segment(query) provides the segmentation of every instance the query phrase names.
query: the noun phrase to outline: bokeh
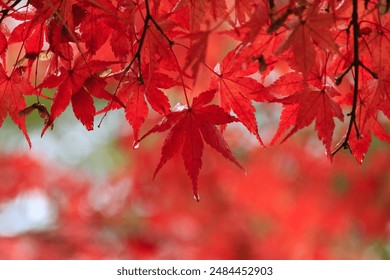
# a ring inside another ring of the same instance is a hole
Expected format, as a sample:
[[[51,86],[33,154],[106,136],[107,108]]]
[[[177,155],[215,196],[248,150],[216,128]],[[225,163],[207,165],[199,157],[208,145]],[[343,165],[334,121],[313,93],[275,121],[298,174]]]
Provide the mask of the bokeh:
[[[104,120],[102,128],[87,132],[68,111],[58,122],[53,130],[40,139],[41,119],[32,115],[29,122],[33,148],[29,149],[20,132],[8,121],[0,131],[2,147],[0,159],[0,259],[386,259],[390,257],[390,147],[375,140],[361,167],[347,150],[339,152],[332,163],[323,154],[324,149],[312,133],[302,133],[283,144],[261,149],[253,138],[239,125],[228,127],[225,136],[238,159],[246,169],[246,174],[211,149],[206,148],[199,184],[200,203],[192,197],[191,183],[184,169],[180,155],[169,162],[153,181],[153,174],[159,160],[162,142],[160,136],[148,138],[136,151],[132,147],[132,134],[120,114],[112,113]]]

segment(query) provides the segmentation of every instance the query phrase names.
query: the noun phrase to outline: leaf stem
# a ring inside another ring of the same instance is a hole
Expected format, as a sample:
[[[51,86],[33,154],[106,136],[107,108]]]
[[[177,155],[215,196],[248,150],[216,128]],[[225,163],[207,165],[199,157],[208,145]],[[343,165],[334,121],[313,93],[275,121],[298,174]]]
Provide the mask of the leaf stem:
[[[342,80],[347,73],[349,73],[349,72],[353,66],[355,64],[351,63],[349,67],[339,76],[335,79],[335,83],[336,85],[340,85],[342,82]]]

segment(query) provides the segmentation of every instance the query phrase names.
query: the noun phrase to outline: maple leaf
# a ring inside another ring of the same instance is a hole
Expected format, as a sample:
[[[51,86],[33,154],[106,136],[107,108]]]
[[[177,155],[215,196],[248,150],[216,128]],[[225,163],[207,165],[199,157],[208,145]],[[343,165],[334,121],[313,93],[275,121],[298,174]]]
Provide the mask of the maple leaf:
[[[161,158],[154,174],[154,178],[165,163],[169,160],[181,150],[185,168],[191,180],[193,189],[193,193],[196,199],[199,200],[198,189],[198,177],[202,164],[202,157],[204,145],[203,141],[243,170],[243,168],[235,158],[220,132],[215,126],[238,121],[236,118],[228,114],[220,107],[216,105],[207,105],[214,97],[216,91],[212,90],[201,93],[198,97],[194,97],[191,107],[179,104],[176,105],[172,112],[165,116],[163,120],[152,128],[135,143],[137,144],[149,135],[156,132],[160,133],[165,131],[170,130],[162,148]]]
[[[111,32],[111,28],[107,24],[107,14],[99,8],[93,7],[88,8],[85,16],[82,21],[80,25],[81,37],[82,41],[86,43],[85,44],[87,48],[90,55],[95,55],[97,50],[99,50],[102,45],[106,42]],[[100,34],[97,37],[97,31]]]
[[[29,81],[23,78],[22,73],[20,68],[15,68],[12,72],[10,76],[7,75],[2,65],[0,63],[0,127],[1,127],[6,117],[9,115],[13,121],[19,128],[23,133],[30,147],[31,147],[31,142],[26,129],[25,118],[19,115],[19,111],[23,110],[26,106],[26,104],[23,95],[31,95],[36,94],[36,91]]]
[[[72,61],[74,57],[74,52],[72,47],[69,42],[76,41],[69,34],[67,30],[64,26],[59,19],[53,18],[49,23],[47,27],[48,41],[50,45],[49,50],[58,55],[65,60]],[[73,37],[77,39],[76,35]]]
[[[127,2],[123,4],[122,10],[117,10],[114,14],[126,19],[125,21],[119,20],[115,16],[109,17],[108,22],[111,26],[116,26],[112,30],[110,42],[112,50],[116,57],[122,60],[128,56],[130,52],[132,43],[134,39],[134,32],[136,5],[134,2]]]
[[[61,18],[62,24],[68,26],[70,30],[74,29],[73,16],[73,3],[76,1],[68,0],[54,0],[46,1],[48,0],[43,1],[39,0],[30,0],[29,3],[34,6],[37,10],[35,18],[40,21],[44,21],[54,16]]]
[[[264,146],[264,145],[258,132],[257,122],[255,116],[255,109],[251,102],[252,100],[260,102],[264,102],[272,100],[274,98],[268,94],[264,86],[251,77],[247,77],[246,69],[242,69],[242,64],[238,61],[235,60],[236,53],[234,49],[225,57],[220,65],[218,64],[215,69],[216,77],[213,77],[210,87],[219,89],[221,102],[221,106],[228,113],[231,109],[235,113],[240,121],[251,133],[255,135],[261,145]]]
[[[302,15],[294,17],[291,21],[287,23],[288,28],[291,30],[284,42],[279,47],[276,51],[276,54],[283,53],[291,47],[294,55],[294,61],[298,69],[303,73],[304,77],[307,77],[310,71],[315,64],[316,51],[313,45],[315,45],[324,50],[328,50],[337,53],[339,52],[338,47],[334,41],[333,37],[329,30],[334,22],[334,18],[331,14],[319,12],[318,5],[318,1],[315,1],[316,5],[309,7],[305,17]]]
[[[44,41],[44,37],[46,36],[46,25],[42,23],[38,23],[35,21],[27,21],[18,25],[12,32],[9,39],[8,43],[11,44],[19,42],[23,42],[24,47],[26,51],[26,58],[34,59],[38,56],[42,49]]]
[[[386,131],[379,122],[378,117],[379,110],[382,109],[387,117],[389,117],[389,111],[386,109],[390,108],[390,94],[387,89],[387,87],[390,83],[390,75],[388,79],[380,80],[373,79],[368,81],[359,92],[358,105],[356,111],[356,126],[352,126],[351,134],[348,141],[349,147],[353,155],[359,164],[361,164],[367,152],[372,140],[372,134],[381,140],[390,143],[390,137]]]
[[[61,66],[59,69],[59,75],[53,74],[45,78],[45,80],[40,84],[39,88],[52,88],[57,87],[57,90],[54,96],[49,120],[42,132],[42,136],[47,128],[52,125],[55,119],[63,113],[71,101],[75,115],[89,131],[93,129],[93,119],[95,115],[95,109],[91,95],[98,97],[107,99],[112,95],[102,93],[103,89],[98,85],[102,85],[101,78],[94,76],[106,68],[113,62],[93,60],[87,61],[82,57],[80,55],[75,61],[72,67],[68,62],[67,67]]]
[[[193,34],[188,35],[188,36],[191,40],[191,44],[186,59],[186,63],[183,70],[184,72],[192,63],[191,71],[192,69],[192,76],[195,82],[197,76],[200,64],[205,61],[207,51],[208,41],[209,36],[210,32],[208,31],[203,32],[202,30],[202,32],[198,32]]]
[[[211,19],[216,20],[217,18],[228,19],[228,15],[225,0],[201,0],[197,1],[191,0],[179,0],[175,7],[175,11],[182,10],[186,9],[187,13],[181,11],[182,15],[187,23],[185,26],[189,26],[189,31],[192,33],[199,31],[201,28],[201,24]],[[211,18],[208,16],[211,15]]]
[[[390,26],[390,17],[388,14],[387,16],[381,17],[380,21],[375,23],[379,26],[375,29],[369,28],[369,35],[365,44],[362,44],[362,48],[363,57],[368,56],[368,60],[371,70],[376,73],[380,77],[385,76],[389,70],[390,46],[390,38],[388,32],[384,31],[389,30]]]
[[[235,6],[234,4],[236,14],[236,18],[241,25],[245,23],[246,21],[246,17],[251,15],[252,10],[255,5],[256,5],[254,0],[249,0],[251,1],[245,0],[235,0]]]
[[[149,73],[149,68],[147,64],[141,78],[135,75],[128,75],[122,82],[117,92],[116,96],[122,103],[117,102],[116,104],[109,105],[98,113],[108,111],[106,110],[118,109],[125,106],[125,115],[127,120],[133,129],[134,139],[139,139],[139,132],[142,125],[144,123],[149,111],[147,101],[151,105],[152,109],[162,115],[167,115],[170,111],[170,105],[167,96],[160,90],[170,88],[176,85],[172,78],[165,74],[156,72]],[[124,106],[119,105],[124,103]]]
[[[261,3],[256,4],[255,9],[249,21],[240,27],[240,28],[245,34],[245,36],[242,42],[245,45],[249,43],[252,43],[255,38],[258,34],[261,29],[262,29],[268,18],[269,11],[268,10],[268,6],[266,6],[264,2],[259,2]]]
[[[75,27],[74,23],[77,13],[74,16],[73,12],[77,11],[77,5],[73,5],[75,1],[63,0],[56,0],[44,1],[32,0],[28,3],[35,8],[34,13],[31,13],[29,10],[21,12],[12,13],[12,17],[23,22],[16,27],[11,34],[9,41],[9,43],[22,42],[26,51],[26,58],[30,59],[34,59],[38,56],[42,49],[45,38],[50,44],[50,50],[66,59],[70,60],[74,57],[70,55],[70,48],[69,41],[75,41],[77,32],[72,32]]]
[[[252,29],[248,25],[244,25],[238,28],[235,28],[223,33],[231,36],[235,39],[243,42],[238,49],[236,47],[235,58],[236,64],[241,63],[241,68],[245,68],[245,72],[247,76],[256,73],[261,73],[260,80],[263,84],[269,74],[279,62],[275,57],[274,53],[282,41],[282,37],[278,34],[269,34],[265,32],[258,32],[257,34],[249,34]],[[253,40],[250,44],[247,43],[247,39]],[[251,38],[252,35],[256,35],[256,38]],[[247,45],[243,45],[246,41]]]
[[[272,141],[273,144],[289,127],[293,126],[293,128],[282,141],[283,142],[297,131],[309,125],[315,120],[315,128],[318,133],[318,137],[324,144],[328,157],[331,158],[331,146],[333,133],[335,126],[333,118],[336,117],[342,121],[343,121],[343,114],[341,108],[336,102],[332,100],[332,97],[339,94],[333,89],[329,88],[321,90],[314,88],[309,89],[303,89],[298,91],[294,94],[279,101],[283,104],[283,110],[281,114],[279,128]]]

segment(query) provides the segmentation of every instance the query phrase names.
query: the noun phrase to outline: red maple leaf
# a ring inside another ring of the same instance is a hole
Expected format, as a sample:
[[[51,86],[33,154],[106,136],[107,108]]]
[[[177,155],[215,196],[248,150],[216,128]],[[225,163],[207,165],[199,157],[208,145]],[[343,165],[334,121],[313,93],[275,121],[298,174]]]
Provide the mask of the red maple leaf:
[[[303,73],[304,77],[307,77],[310,71],[315,64],[316,51],[314,45],[315,45],[324,50],[332,51],[338,53],[338,48],[330,31],[330,28],[334,22],[334,18],[332,14],[319,11],[319,1],[315,1],[314,5],[304,8],[307,9],[296,16],[287,23],[287,28],[291,30],[284,42],[279,47],[276,51],[277,55],[291,48],[293,52],[294,56],[293,60],[298,69]]]
[[[359,92],[357,109],[356,110],[356,125],[352,125],[351,134],[349,138],[349,148],[359,164],[361,164],[367,152],[372,140],[372,134],[381,140],[390,143],[390,136],[382,126],[378,118],[379,111],[381,108],[387,117],[389,113],[388,109],[390,105],[389,98],[390,94],[387,89],[390,82],[390,79],[383,78],[385,79],[379,80],[373,79],[368,81]]]
[[[149,64],[152,70],[154,70],[163,68],[169,71],[180,71],[174,54],[171,48],[171,40],[169,35],[176,26],[175,23],[166,18],[155,17],[154,19],[157,25],[151,24],[147,29],[147,30],[143,47],[142,56],[143,64]]]
[[[108,27],[106,23],[106,14],[99,9],[94,7],[90,7],[83,21],[81,22],[80,27],[81,35],[81,39],[85,44],[87,48],[90,55],[95,55],[97,50],[106,42],[109,36],[111,31]],[[98,36],[96,35],[97,31],[99,34]]]
[[[165,74],[156,72],[149,73],[149,68],[151,67],[146,66],[142,75],[142,78],[130,73],[122,82],[116,96],[122,103],[110,104],[101,111],[103,112],[109,110],[121,108],[120,104],[125,104],[125,115],[127,120],[133,129],[134,139],[138,139],[140,129],[148,114],[149,108],[148,110],[147,100],[153,110],[162,115],[167,115],[170,111],[170,105],[167,96],[160,90],[170,88],[176,85],[172,78]]]
[[[118,91],[117,96],[125,106],[126,118],[132,127],[134,135],[134,139],[138,139],[139,131],[147,116],[149,111],[146,101],[147,100],[153,110],[162,115],[166,115],[170,112],[170,108],[168,98],[160,89],[161,88],[165,89],[173,87],[176,83],[170,77],[165,74],[156,72],[149,74],[149,67],[145,67],[145,71],[142,76],[142,79],[134,75],[129,75],[126,80],[123,81]],[[115,109],[120,108],[119,104],[109,107],[102,110]]]
[[[236,114],[241,123],[243,123],[250,132],[255,135],[262,146],[264,146],[259,134],[255,113],[255,108],[252,104],[252,100],[260,102],[265,102],[273,99],[267,92],[263,85],[262,85],[254,79],[249,76],[248,69],[242,69],[242,64],[240,60],[236,60],[236,50],[233,50],[224,58],[221,64],[216,66],[215,73],[218,75],[212,79],[211,88],[218,88],[221,96],[221,105],[228,113],[231,109]]]
[[[46,25],[42,23],[35,21],[25,21],[16,27],[12,32],[9,39],[8,43],[11,44],[19,42],[23,42],[24,47],[26,52],[25,57],[30,59],[34,59],[38,56],[42,49],[44,42],[44,38],[46,35]]]
[[[175,7],[175,11],[180,11],[182,20],[185,23],[183,27],[189,27],[189,31],[192,33],[199,31],[201,28],[202,23],[207,22],[208,24],[210,20],[215,20],[219,18],[228,20],[227,6],[224,0],[201,0],[197,1],[189,0],[178,0]]]
[[[244,24],[240,26],[241,32],[242,32],[246,35],[242,41],[243,45],[250,43],[252,43],[255,38],[263,27],[266,22],[268,19],[269,15],[269,11],[268,6],[263,2],[261,2],[257,4],[256,3],[254,11],[249,21]],[[238,14],[239,17],[243,17],[245,15]],[[244,5],[241,6],[245,9]],[[236,6],[237,8],[237,4],[236,2]],[[239,10],[242,14],[241,10]],[[248,9],[248,7],[245,8]]]
[[[165,164],[169,160],[181,150],[185,168],[192,182],[194,196],[199,201],[198,188],[198,177],[202,164],[202,157],[204,145],[203,141],[243,170],[243,168],[235,158],[220,132],[215,125],[221,125],[237,121],[238,119],[228,114],[220,107],[216,105],[206,105],[211,102],[215,95],[215,91],[211,90],[202,93],[193,99],[192,106],[188,107],[184,105],[177,104],[171,113],[164,117],[162,121],[151,129],[143,136],[138,140],[140,141],[152,133],[170,131],[164,143],[161,154],[161,158],[154,175],[155,177],[158,172]]]
[[[128,56],[130,52],[132,43],[134,39],[135,29],[134,31],[135,21],[136,3],[129,1],[131,2],[123,2],[122,5],[123,5],[122,9],[116,9],[115,13],[112,14],[116,16],[109,17],[108,21],[111,26],[116,26],[112,29],[110,42],[112,50],[116,57],[122,60]],[[118,20],[119,15],[119,19],[126,18],[126,21]]]
[[[186,58],[186,62],[184,66],[184,72],[191,64],[192,76],[195,81],[196,79],[200,64],[204,62],[205,62],[209,37],[210,33],[209,31],[204,31],[206,32],[200,31],[202,32],[197,32],[193,34],[188,35],[188,36],[191,40],[191,44]]]
[[[75,29],[74,20],[74,12],[78,10],[78,6],[73,4],[74,1],[66,0],[60,0],[42,1],[32,0],[28,2],[36,9],[34,13],[27,11],[12,13],[12,17],[23,22],[14,29],[9,40],[9,44],[17,42],[23,42],[24,47],[26,50],[26,58],[30,59],[34,59],[38,56],[44,45],[44,40],[47,40],[50,44],[50,50],[66,59],[70,60],[74,57],[71,54],[71,48],[68,42],[76,41],[76,32],[71,32]]]
[[[31,147],[31,142],[26,129],[25,118],[19,115],[19,112],[25,108],[26,104],[23,95],[31,95],[36,94],[36,91],[29,81],[23,78],[22,73],[20,67],[13,70],[10,76],[7,75],[2,65],[0,65],[0,127],[1,127],[6,117],[9,115],[13,121],[19,128],[23,133],[30,147]]]
[[[323,143],[326,149],[327,155],[331,158],[331,146],[333,133],[335,126],[333,118],[336,117],[343,121],[343,114],[340,106],[331,97],[338,94],[332,89],[323,90],[315,89],[306,90],[304,89],[297,92],[293,95],[285,98],[281,101],[284,105],[278,130],[273,140],[274,143],[290,126],[294,125],[293,129],[288,134],[283,140],[284,141],[299,130],[309,125],[315,120],[315,128],[318,133],[318,137]]]
[[[235,0],[235,3],[234,8],[235,6],[236,19],[241,25],[245,23],[247,21],[247,17],[251,15],[254,6],[256,9],[259,4],[261,5],[263,3],[256,4],[254,0],[249,0],[251,1],[245,0]],[[253,17],[251,18],[256,17],[256,10],[252,16]]]
[[[53,99],[50,117],[42,132],[43,135],[47,128],[52,125],[55,119],[63,113],[71,101],[75,116],[80,120],[85,127],[89,130],[93,130],[93,122],[95,114],[95,109],[92,96],[109,100],[114,99],[108,92],[104,94],[104,89],[105,83],[96,75],[107,67],[113,62],[92,60],[87,61],[81,56],[75,60],[74,64],[68,63],[66,67],[63,66],[59,68],[59,75],[53,74],[47,77],[40,86],[40,88],[51,88],[58,87]]]
[[[52,0],[48,1],[34,0],[30,0],[29,3],[34,6],[38,10],[35,14],[37,18],[41,18],[43,21],[53,16],[59,16],[63,22],[61,23],[68,25],[69,29],[74,29],[73,18],[73,6],[75,1],[69,0]]]

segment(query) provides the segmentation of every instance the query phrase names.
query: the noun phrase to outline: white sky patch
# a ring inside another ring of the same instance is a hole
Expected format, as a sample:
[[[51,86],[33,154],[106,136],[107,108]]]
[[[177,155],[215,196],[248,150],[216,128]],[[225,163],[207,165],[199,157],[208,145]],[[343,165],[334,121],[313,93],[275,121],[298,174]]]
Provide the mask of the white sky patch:
[[[45,194],[38,190],[32,190],[34,191],[27,192],[19,196],[15,199],[7,203],[0,205],[0,235],[5,236],[14,236],[27,231],[37,231],[44,230],[55,222],[56,216],[55,208]]]

